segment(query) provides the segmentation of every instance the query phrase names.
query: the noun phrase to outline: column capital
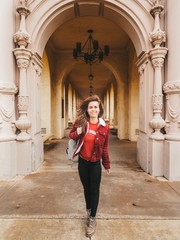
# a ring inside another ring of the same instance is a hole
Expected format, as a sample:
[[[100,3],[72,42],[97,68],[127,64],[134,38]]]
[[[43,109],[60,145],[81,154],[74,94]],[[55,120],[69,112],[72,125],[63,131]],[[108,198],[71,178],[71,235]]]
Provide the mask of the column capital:
[[[149,55],[152,61],[153,60],[159,58],[165,59],[165,57],[167,53],[168,49],[164,47],[160,47],[158,48],[154,48],[149,51]]]
[[[29,64],[30,60],[32,54],[30,50],[23,48],[25,49],[17,48],[13,50],[15,56],[17,61],[17,64],[19,68],[23,68],[27,69],[27,68]]]

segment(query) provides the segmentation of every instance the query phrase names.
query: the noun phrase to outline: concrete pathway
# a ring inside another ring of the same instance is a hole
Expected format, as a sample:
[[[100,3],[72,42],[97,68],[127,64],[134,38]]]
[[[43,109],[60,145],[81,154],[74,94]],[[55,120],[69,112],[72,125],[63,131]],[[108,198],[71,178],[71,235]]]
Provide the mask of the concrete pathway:
[[[67,144],[67,139],[58,140],[54,139],[45,146],[45,160],[39,171],[24,177],[18,177],[12,180],[4,181],[0,181],[0,240],[82,240],[87,239],[85,236],[85,223],[86,219],[85,206],[82,188],[77,171],[77,161],[72,162],[68,160],[65,151]],[[112,135],[110,142],[111,170],[111,174],[107,176],[103,169],[100,201],[97,216],[97,225],[96,232],[92,240],[174,240],[180,240],[180,183],[176,182],[169,182],[162,178],[158,179],[148,175],[142,171],[136,162],[136,143],[132,143],[128,141],[121,141]]]

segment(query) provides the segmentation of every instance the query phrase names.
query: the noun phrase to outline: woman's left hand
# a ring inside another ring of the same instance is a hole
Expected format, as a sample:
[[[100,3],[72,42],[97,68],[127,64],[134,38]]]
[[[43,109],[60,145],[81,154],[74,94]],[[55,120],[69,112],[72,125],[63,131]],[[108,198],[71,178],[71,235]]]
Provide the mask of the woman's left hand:
[[[109,176],[110,173],[110,169],[107,169],[106,171]]]

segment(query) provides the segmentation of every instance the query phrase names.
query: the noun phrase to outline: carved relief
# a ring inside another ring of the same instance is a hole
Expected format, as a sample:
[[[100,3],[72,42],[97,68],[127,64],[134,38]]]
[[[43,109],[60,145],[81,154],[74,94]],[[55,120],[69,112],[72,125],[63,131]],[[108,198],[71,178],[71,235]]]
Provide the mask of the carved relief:
[[[179,92],[180,94],[180,82],[179,81],[175,82],[177,81],[170,81],[166,83],[165,83],[163,87],[164,92],[166,93]]]
[[[164,64],[164,59],[162,58],[154,58],[156,59],[152,59],[152,63],[154,68],[162,68]]]
[[[18,68],[23,69],[23,68],[27,69],[29,65],[29,61],[24,59],[19,59],[18,61],[17,59],[17,64]]]
[[[154,48],[159,47],[166,41],[166,38],[165,31],[162,31],[160,27],[160,20],[159,22],[161,12],[165,9],[164,8],[160,1],[155,1],[155,5],[154,6],[151,10],[150,12],[151,14],[155,19],[154,30],[150,33],[149,34],[150,38],[150,42],[152,42],[152,44],[156,47]]]
[[[176,107],[173,107],[170,102],[170,97],[172,97],[168,94],[166,97],[167,105],[167,111],[168,115],[170,118],[172,122],[177,122],[180,118],[180,93],[178,96],[178,103],[177,101],[177,97],[176,100]]]
[[[38,54],[33,54],[32,59],[32,64],[35,70],[37,75],[39,76],[37,77],[40,77],[42,73],[42,69],[43,65],[41,58]]]
[[[156,111],[161,112],[162,108],[162,103],[163,105],[162,100],[162,95],[161,94],[157,95],[155,94],[152,96],[153,106],[154,113],[155,111],[158,112]]]
[[[15,43],[17,47],[24,48],[22,47],[26,48],[29,45],[31,41],[30,40],[30,35],[27,33],[26,28],[25,20],[26,18],[30,13],[29,9],[25,6],[27,6],[27,1],[25,0],[20,1],[21,5],[16,9],[20,16],[21,21],[20,24],[20,28],[14,35],[14,43]]]
[[[19,0],[20,4],[25,7],[27,6],[27,4],[28,0]]]
[[[16,45],[17,46],[24,46],[25,48],[31,43],[30,36],[27,32],[24,31],[23,33],[21,30],[17,32],[14,34],[14,42]]]
[[[32,62],[32,64],[39,78],[41,76],[42,72],[42,68],[39,66],[34,62]]]
[[[29,97],[27,96],[18,96],[18,107],[19,111],[27,112],[28,108],[29,101]]]
[[[146,67],[146,63],[142,64],[138,69],[139,75],[142,76]]]
[[[4,104],[0,104],[0,110],[2,119],[7,122],[11,121],[14,115],[14,105],[13,107],[12,105],[10,110],[9,107],[6,107],[2,105]]]

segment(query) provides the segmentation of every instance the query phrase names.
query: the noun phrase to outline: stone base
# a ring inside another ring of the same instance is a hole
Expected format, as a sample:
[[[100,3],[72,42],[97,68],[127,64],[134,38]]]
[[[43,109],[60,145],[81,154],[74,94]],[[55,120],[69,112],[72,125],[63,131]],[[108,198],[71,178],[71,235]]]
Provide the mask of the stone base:
[[[32,147],[32,171],[36,171],[42,163],[44,160],[44,152],[43,139],[41,135],[42,134],[39,134],[35,135],[33,140]]]
[[[23,142],[17,142],[18,150],[18,155],[17,174],[20,175],[25,175],[29,173],[37,170],[40,165],[43,162],[44,158],[43,140],[40,134],[34,137],[33,141],[31,140]]]
[[[32,154],[32,141],[30,140],[28,141],[23,141],[25,142],[17,141],[17,149],[18,155],[17,153],[18,158],[17,163],[17,174],[19,175],[23,175],[27,174],[31,172],[31,168],[32,162],[31,164]]]
[[[146,135],[140,135],[138,136],[137,145],[137,161],[140,166],[145,172],[149,173],[149,153],[147,152],[149,152],[148,148],[149,150],[148,144],[149,146],[149,140]]]
[[[11,141],[7,142],[0,142],[0,147],[1,151],[0,156],[0,179],[8,179],[13,178],[16,176],[17,166],[17,148],[16,141]]]
[[[163,163],[164,151],[164,141],[159,141],[152,139],[150,141],[150,161],[150,173],[152,176],[156,176],[160,177],[164,175]]]
[[[165,146],[164,163],[164,176],[170,181],[180,181],[180,141],[171,141],[165,140]]]

